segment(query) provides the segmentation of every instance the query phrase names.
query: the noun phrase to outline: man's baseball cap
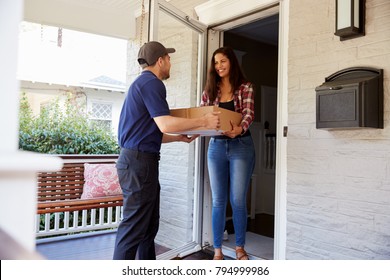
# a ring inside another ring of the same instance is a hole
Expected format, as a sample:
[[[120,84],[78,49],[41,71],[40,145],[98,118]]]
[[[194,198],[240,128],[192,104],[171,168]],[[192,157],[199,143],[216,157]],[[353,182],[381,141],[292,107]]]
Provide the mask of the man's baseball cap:
[[[172,48],[166,48],[160,43],[156,41],[152,41],[145,43],[140,49],[138,55],[138,61],[141,66],[149,66],[153,65],[157,61],[159,57],[163,57],[169,53],[174,53],[176,49]]]

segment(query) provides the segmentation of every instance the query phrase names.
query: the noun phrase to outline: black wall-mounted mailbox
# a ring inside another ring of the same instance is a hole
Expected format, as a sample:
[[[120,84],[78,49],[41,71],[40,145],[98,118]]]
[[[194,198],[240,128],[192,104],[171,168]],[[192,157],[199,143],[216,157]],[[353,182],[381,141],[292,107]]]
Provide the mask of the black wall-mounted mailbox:
[[[378,69],[363,67],[355,67],[342,70],[335,73],[326,78],[324,83],[316,88],[316,128],[362,128],[366,127],[377,128],[383,128],[383,69]]]

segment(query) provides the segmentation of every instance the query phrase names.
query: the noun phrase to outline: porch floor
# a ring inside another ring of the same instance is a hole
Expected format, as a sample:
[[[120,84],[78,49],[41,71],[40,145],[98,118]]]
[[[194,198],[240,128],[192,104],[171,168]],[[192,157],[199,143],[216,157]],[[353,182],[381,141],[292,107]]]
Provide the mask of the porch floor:
[[[116,234],[115,230],[111,231],[106,231],[98,233],[90,233],[76,234],[70,237],[52,237],[48,243],[41,240],[37,240],[36,250],[45,258],[49,260],[112,260],[113,253]],[[258,236],[248,233],[248,244],[247,249],[253,247],[256,252],[247,251],[256,255],[260,252],[262,252],[261,258],[268,259],[273,259],[274,216],[262,214],[257,214],[254,220],[248,219],[248,230],[258,235]],[[183,260],[211,260],[214,254],[206,250],[189,255],[183,258]],[[234,247],[234,243],[230,244],[234,239],[234,230],[230,220],[227,223],[227,229],[229,233],[229,241],[225,241],[224,245]],[[169,249],[156,244],[156,254],[159,255],[168,251]],[[261,249],[257,248],[261,245]]]
[[[78,234],[71,238],[51,238],[51,241],[47,242],[38,241],[36,247],[37,252],[41,254],[45,259],[52,260],[112,260],[113,253],[116,234],[116,232],[111,231],[107,233],[91,234]],[[211,253],[200,251],[183,258],[183,260],[207,260],[213,257]],[[156,246],[156,254],[158,255],[164,253],[170,249],[157,245]]]

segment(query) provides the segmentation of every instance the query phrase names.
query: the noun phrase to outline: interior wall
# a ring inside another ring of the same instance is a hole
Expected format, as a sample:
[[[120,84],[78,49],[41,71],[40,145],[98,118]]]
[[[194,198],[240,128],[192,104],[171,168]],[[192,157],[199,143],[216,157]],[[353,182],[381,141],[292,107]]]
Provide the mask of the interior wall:
[[[227,32],[224,32],[224,46],[230,46],[235,49],[246,53],[242,59],[242,67],[247,79],[255,85],[256,92],[260,90],[260,86],[267,86],[276,87],[277,85],[278,50],[277,46],[266,44]],[[255,95],[255,112],[262,112],[261,111],[261,107],[259,95]],[[260,113],[255,113],[255,122],[260,122]]]
[[[277,46],[270,45],[228,32],[224,32],[224,45],[229,46],[243,53],[242,60],[242,68],[248,80],[252,82],[255,86],[255,121],[251,128],[252,137],[254,141],[256,150],[256,164],[254,173],[256,176],[256,206],[255,210],[256,214],[262,213],[274,215],[275,189],[275,173],[264,172],[262,159],[264,153],[263,149],[264,145],[264,120],[261,120],[262,113],[262,109],[270,105],[261,104],[262,100],[261,95],[261,87],[269,87],[276,88],[277,84],[278,50]],[[276,127],[276,122],[273,126]]]

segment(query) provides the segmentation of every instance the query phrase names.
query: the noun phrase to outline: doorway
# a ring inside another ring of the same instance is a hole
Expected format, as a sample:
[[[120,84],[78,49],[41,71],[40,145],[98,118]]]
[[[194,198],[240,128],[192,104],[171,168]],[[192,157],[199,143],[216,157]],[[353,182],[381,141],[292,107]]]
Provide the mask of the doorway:
[[[275,189],[275,175],[276,157],[277,103],[278,67],[278,44],[279,14],[273,15],[226,29],[220,32],[220,46],[229,46],[233,48],[244,72],[248,80],[255,85],[255,120],[250,128],[256,151],[256,164],[252,179],[247,201],[248,207],[248,221],[246,241],[246,251],[255,258],[264,259],[274,259]],[[234,249],[235,245],[234,229],[231,217],[231,209],[228,205],[226,220],[226,228],[223,245],[225,249]]]
[[[286,85],[288,22],[288,1],[280,3],[275,0],[260,0],[257,6],[239,16],[235,8],[230,15],[223,14],[224,20],[208,22],[206,14],[199,16],[202,22],[192,19],[175,7],[163,0],[152,0],[152,5],[150,21],[152,39],[157,39],[178,49],[182,42],[189,43],[199,51],[195,56],[192,48],[187,48],[178,53],[192,54],[189,58],[194,58],[198,63],[193,60],[177,58],[180,64],[190,62],[191,66],[198,65],[197,71],[180,71],[184,73],[193,73],[191,80],[197,78],[196,90],[189,92],[198,92],[187,96],[200,98],[200,89],[206,73],[206,64],[210,60],[210,56],[215,49],[227,43],[229,36],[237,38],[229,40],[241,42],[234,46],[240,58],[245,64],[249,61],[253,69],[244,70],[248,76],[257,86],[257,96],[261,97],[256,99],[255,110],[261,112],[251,127],[256,142],[257,162],[257,169],[252,178],[252,185],[249,200],[249,219],[258,214],[266,214],[270,222],[275,224],[273,235],[271,226],[271,233],[266,234],[257,231],[256,227],[265,228],[264,222],[250,222],[254,225],[248,228],[248,235],[256,237],[253,241],[247,240],[246,248],[252,259],[284,259],[285,253],[285,178],[287,121],[286,116]],[[189,199],[189,205],[193,205],[192,220],[192,233],[184,244],[172,250],[160,256],[163,259],[168,259],[175,254],[183,256],[195,251],[212,248],[211,211],[211,199],[205,154],[208,144],[207,137],[202,137],[194,152],[195,160],[189,162],[194,163],[193,167],[196,180],[193,185],[193,199]],[[197,33],[188,40],[177,37],[177,31],[173,37],[166,33],[167,30],[180,30],[177,25],[170,24],[166,25],[160,24],[171,20],[164,21],[161,12],[177,20]],[[229,249],[227,242],[224,251],[225,256],[235,257],[234,249]],[[256,249],[260,238],[267,239],[267,247],[263,244],[261,249]],[[251,45],[246,41],[253,41],[254,49],[245,51],[244,47]],[[239,0],[234,0],[234,5],[238,10],[242,6]],[[274,63],[266,63],[270,57],[272,52],[275,56]],[[253,54],[264,56],[257,60],[249,57]],[[269,38],[265,40],[267,34],[276,37],[276,43]],[[269,81],[264,79],[256,82],[256,78],[269,77]],[[202,13],[210,11],[208,3]],[[167,84],[172,94],[175,87]],[[179,86],[186,79],[178,78]],[[183,92],[182,87],[177,87],[178,94]],[[271,196],[262,195],[262,191],[267,191]],[[267,27],[273,27],[273,32],[267,32]],[[277,104],[278,114],[274,107],[269,104]],[[266,45],[274,46],[266,51]],[[270,182],[263,187],[268,178]],[[260,44],[264,45],[263,49],[259,49]],[[224,6],[218,2],[217,7]],[[270,254],[264,256],[265,251]],[[183,100],[183,94],[180,99],[174,100]],[[268,140],[273,137],[273,142]]]

